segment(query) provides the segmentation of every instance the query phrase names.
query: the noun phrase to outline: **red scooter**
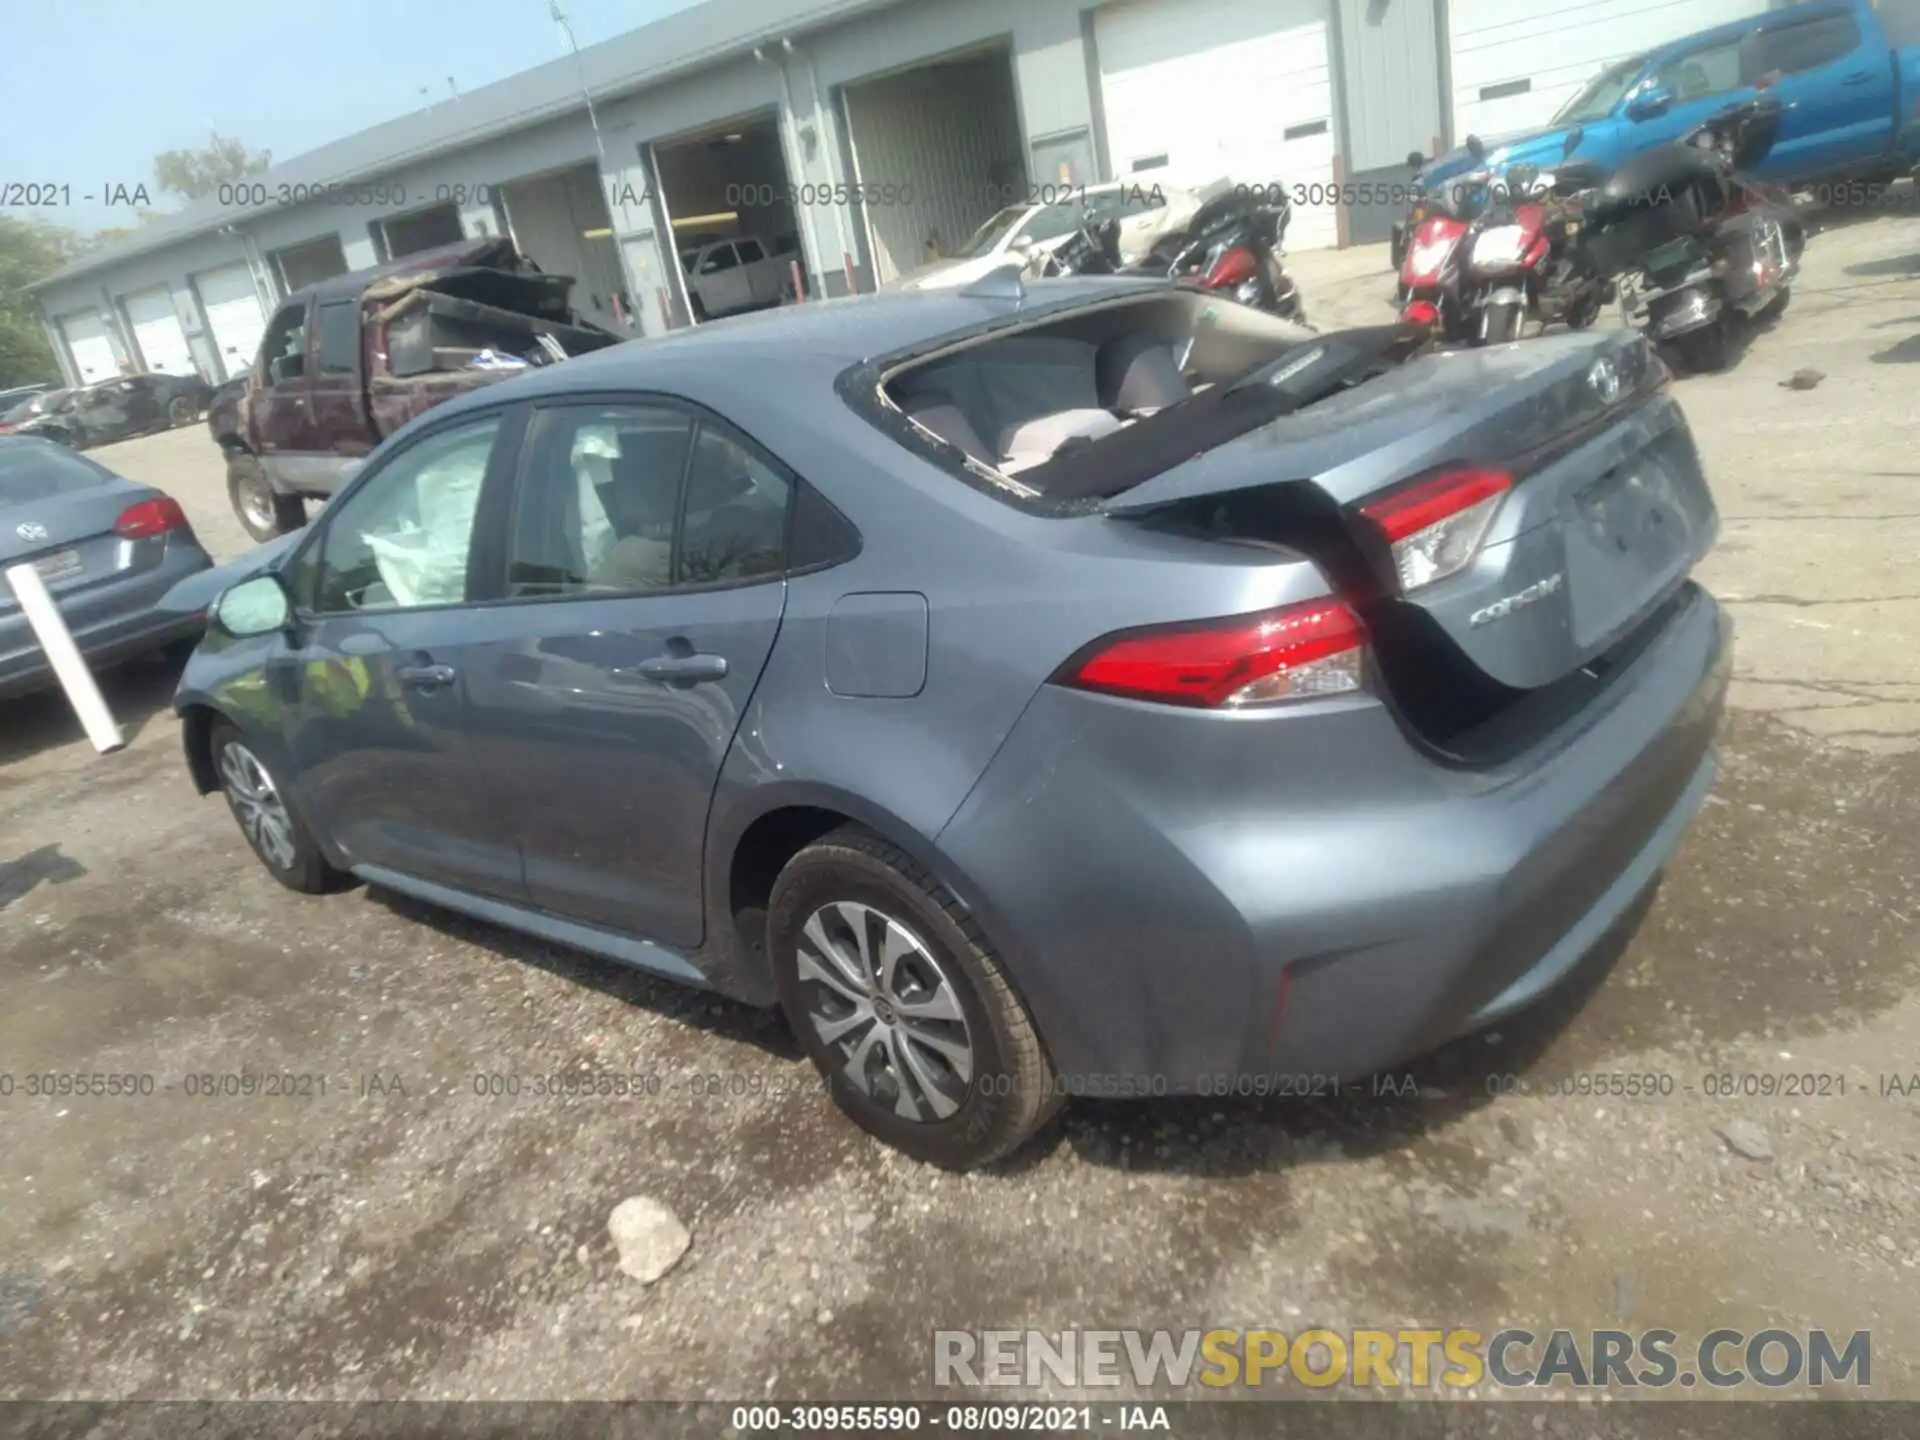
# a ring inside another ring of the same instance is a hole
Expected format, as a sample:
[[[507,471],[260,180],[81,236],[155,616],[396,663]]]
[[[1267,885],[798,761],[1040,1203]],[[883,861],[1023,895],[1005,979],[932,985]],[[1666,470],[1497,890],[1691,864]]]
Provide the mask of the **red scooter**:
[[[1399,285],[1395,300],[1403,323],[1424,328],[1443,344],[1465,343],[1478,336],[1478,317],[1472,306],[1474,294],[1466,282],[1467,245],[1489,197],[1490,174],[1478,170],[1445,183],[1426,198],[1426,214],[1406,239],[1401,259]]]
[[[1517,339],[1528,315],[1543,327],[1558,321],[1580,329],[1594,322],[1611,291],[1606,281],[1582,261],[1576,241],[1582,224],[1579,194],[1602,178],[1596,166],[1576,161],[1550,173],[1530,164],[1513,165],[1497,175],[1482,171],[1457,180],[1439,210],[1418,226],[1402,260],[1401,308],[1403,321],[1424,325],[1446,343],[1504,343]],[[1484,148],[1475,136],[1466,143],[1476,158],[1484,158]],[[1578,143],[1578,129],[1568,141],[1568,152]]]

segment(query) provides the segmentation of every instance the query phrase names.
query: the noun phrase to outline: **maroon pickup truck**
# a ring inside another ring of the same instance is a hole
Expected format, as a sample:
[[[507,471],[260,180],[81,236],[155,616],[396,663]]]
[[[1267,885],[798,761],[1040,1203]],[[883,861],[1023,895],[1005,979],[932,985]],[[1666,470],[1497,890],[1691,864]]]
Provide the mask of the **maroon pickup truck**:
[[[537,366],[618,343],[623,338],[578,318],[568,306],[571,277],[542,274],[505,239],[493,237],[417,254],[384,266],[331,278],[295,294],[279,307],[268,326],[251,373],[218,391],[208,414],[209,431],[226,455],[230,498],[244,529],[263,542],[304,525],[307,499],[331,496],[377,445],[409,420],[459,394]]]

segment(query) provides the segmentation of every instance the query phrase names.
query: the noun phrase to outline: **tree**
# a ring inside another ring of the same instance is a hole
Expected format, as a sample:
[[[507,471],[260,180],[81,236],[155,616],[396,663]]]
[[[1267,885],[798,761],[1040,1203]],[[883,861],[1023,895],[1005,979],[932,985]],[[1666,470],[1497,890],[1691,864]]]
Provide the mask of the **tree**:
[[[0,388],[43,381],[58,381],[61,373],[33,298],[24,288],[78,257],[86,243],[76,232],[42,221],[0,216]]]
[[[197,200],[213,194],[222,185],[264,172],[271,164],[271,151],[250,151],[243,142],[212,132],[207,147],[196,150],[179,149],[162,152],[154,158],[154,178],[160,188],[189,200]]]
[[[107,248],[136,235],[153,222],[163,217],[165,212],[143,209],[136,210],[136,225],[130,226],[104,227],[80,239],[80,248],[89,253]]]

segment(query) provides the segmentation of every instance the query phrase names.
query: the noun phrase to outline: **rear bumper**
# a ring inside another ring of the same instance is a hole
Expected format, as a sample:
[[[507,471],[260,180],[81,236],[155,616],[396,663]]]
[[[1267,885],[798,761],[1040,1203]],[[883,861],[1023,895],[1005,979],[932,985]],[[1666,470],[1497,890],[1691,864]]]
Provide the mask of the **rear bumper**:
[[[212,560],[197,542],[172,536],[160,565],[124,578],[57,597],[59,607],[85,659],[95,668],[108,666],[199,634],[204,628],[204,617],[160,609],[159,601],[179,580],[212,567]],[[58,682],[23,613],[11,606],[0,614],[0,700],[54,687]]]
[[[1418,755],[1373,701],[1329,701],[1292,713],[1227,716],[1176,712],[1051,688],[1042,692],[938,843],[1037,1019],[1059,1074],[1091,1093],[1179,1093],[1255,1076],[1362,1078],[1536,1000],[1567,974],[1649,886],[1681,838],[1715,775],[1711,747],[1731,668],[1730,624],[1710,596],[1696,591],[1657,641],[1601,698],[1577,731],[1497,772],[1447,771]]]

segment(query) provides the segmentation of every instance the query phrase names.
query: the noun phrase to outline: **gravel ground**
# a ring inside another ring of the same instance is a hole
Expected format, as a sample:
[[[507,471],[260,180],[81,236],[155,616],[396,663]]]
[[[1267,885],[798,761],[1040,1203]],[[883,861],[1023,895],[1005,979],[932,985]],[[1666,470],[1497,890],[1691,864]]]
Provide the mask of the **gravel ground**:
[[[1681,382],[1727,521],[1706,577],[1737,612],[1739,668],[1721,781],[1654,898],[1548,1006],[1427,1060],[1382,1091],[1315,1103],[1076,1104],[1035,1144],[997,1171],[961,1179],[919,1167],[862,1138],[822,1100],[794,1043],[775,1019],[373,891],[309,900],[281,891],[252,860],[221,805],[191,793],[160,668],[126,669],[106,687],[134,742],[96,758],[56,697],[0,708],[0,1070],[18,1078],[0,1107],[0,1397],[841,1398],[930,1395],[933,1328],[1471,1327],[1872,1330],[1875,1396],[1920,1398],[1920,1099],[1920,950],[1920,625],[1912,360],[1920,358],[1920,232],[1898,217],[1821,234],[1790,313],[1729,375]],[[210,444],[197,428],[110,448],[100,459],[174,491],[218,554],[243,550]],[[692,1234],[687,1253],[650,1287],[622,1273],[606,1221],[629,1195],[664,1201]],[[1319,322],[1378,319],[1391,284],[1378,251],[1300,259]],[[641,1076],[642,1097],[486,1097],[483,1079],[581,1070]],[[45,1070],[155,1076],[153,1095],[38,1098],[19,1088]],[[247,1071],[310,1077],[295,1096],[189,1096],[187,1077]],[[1646,1100],[1545,1093],[1550,1082],[1596,1072],[1667,1077]],[[1717,1097],[1720,1076],[1830,1076],[1821,1095]],[[1816,390],[1780,388],[1807,366],[1826,375]]]

